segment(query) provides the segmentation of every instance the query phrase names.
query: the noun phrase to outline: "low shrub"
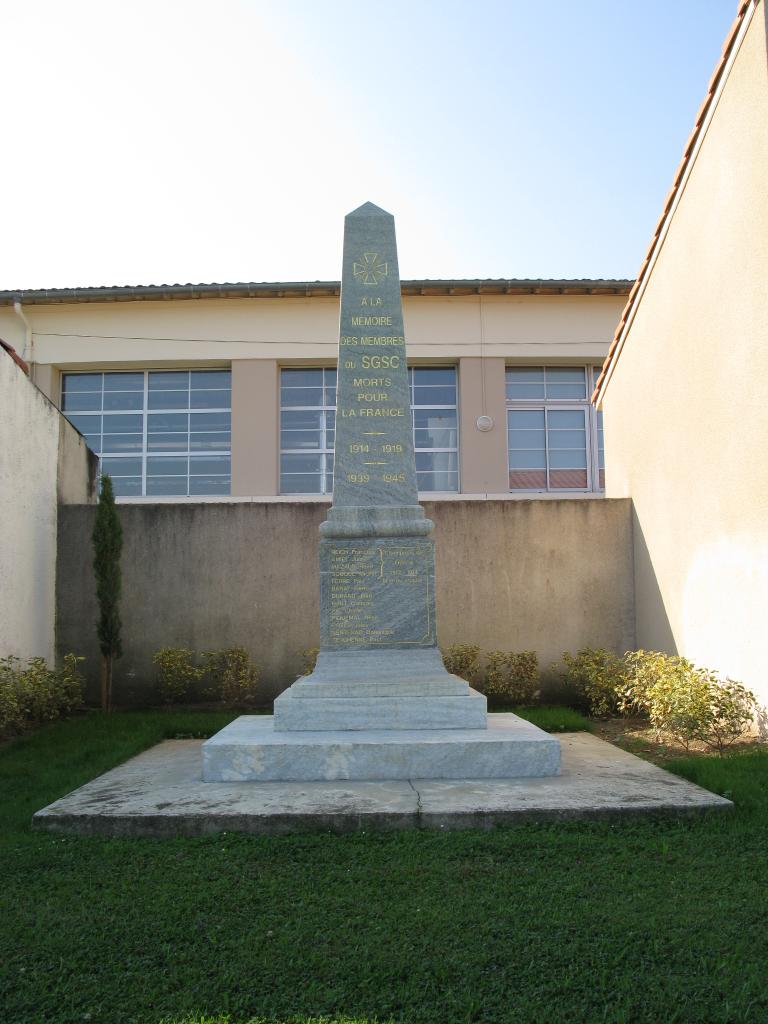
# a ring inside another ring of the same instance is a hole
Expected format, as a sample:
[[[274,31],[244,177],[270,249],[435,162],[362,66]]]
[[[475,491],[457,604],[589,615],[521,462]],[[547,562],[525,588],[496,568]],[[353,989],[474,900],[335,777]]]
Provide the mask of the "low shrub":
[[[485,677],[481,687],[487,695],[514,704],[531,704],[540,696],[540,685],[538,657],[535,651],[508,652],[500,651],[491,651],[488,655]]]
[[[84,659],[71,653],[65,656],[60,669],[49,669],[43,657],[32,657],[24,666],[19,658],[12,656],[0,659],[0,730],[4,732],[19,732],[25,725],[53,720],[82,706],[84,697],[84,681],[78,667]]]
[[[309,675],[314,671],[319,653],[320,653],[319,648],[312,648],[302,651],[302,657],[304,661],[304,665],[301,674],[303,676]]]
[[[585,647],[574,655],[564,651],[562,661],[564,667],[563,680],[567,690],[576,696],[579,703],[586,707],[592,716],[600,718],[617,714],[627,678],[627,670],[624,660],[606,649]]]
[[[204,661],[206,674],[208,678],[208,695],[227,704],[251,704],[255,702],[259,678],[259,670],[251,661],[248,652],[242,647],[233,647],[228,649],[204,652],[202,656]]]
[[[20,697],[20,659],[11,656],[0,659],[0,729],[5,732],[18,730],[24,725],[24,719]]]
[[[472,644],[454,644],[441,652],[445,668],[450,673],[456,675],[470,683],[476,683],[480,675],[480,666],[479,661],[480,647]]]
[[[153,662],[157,667],[157,679],[160,696],[162,701],[167,704],[178,702],[190,698],[192,685],[203,677],[204,670],[194,665],[194,653],[186,648],[163,647],[153,655]]]
[[[692,741],[700,741],[721,752],[746,732],[756,713],[757,703],[755,695],[740,683],[729,678],[722,680],[715,671],[696,666],[687,659],[662,653],[639,650],[625,654],[628,676],[621,695],[620,707],[624,710],[636,710],[647,714],[658,735],[667,733],[688,749]]]
[[[709,732],[706,741],[710,747],[722,754],[725,749],[746,733],[755,719],[758,707],[756,695],[741,683],[726,677],[725,681],[716,677],[711,691],[712,711],[709,726]]]

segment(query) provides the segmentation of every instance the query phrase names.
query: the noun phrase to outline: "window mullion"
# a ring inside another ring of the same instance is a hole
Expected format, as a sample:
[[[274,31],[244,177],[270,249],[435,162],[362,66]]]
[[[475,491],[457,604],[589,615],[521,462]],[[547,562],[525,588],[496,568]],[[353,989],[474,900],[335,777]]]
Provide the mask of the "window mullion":
[[[141,492],[142,496],[146,496],[147,458],[148,436],[148,371],[144,370],[144,377],[143,412],[142,421],[142,477]]]
[[[327,494],[328,447],[327,426],[328,409],[326,401],[326,369],[324,368],[322,372],[322,408],[321,431],[321,450],[322,454],[321,463],[321,492],[323,495]]]
[[[593,482],[592,463],[592,440],[590,426],[590,412],[589,408],[584,408],[585,447],[585,456],[587,472],[587,489],[590,491],[594,490]]]
[[[101,379],[101,409],[99,417],[99,459],[103,458],[104,442],[104,407],[105,385],[105,375],[102,371],[100,375]]]
[[[189,371],[187,385],[187,410],[186,467],[187,472],[186,481],[186,491],[189,496],[191,488],[191,472],[192,464],[191,435],[191,417],[192,413],[191,406],[191,371]]]

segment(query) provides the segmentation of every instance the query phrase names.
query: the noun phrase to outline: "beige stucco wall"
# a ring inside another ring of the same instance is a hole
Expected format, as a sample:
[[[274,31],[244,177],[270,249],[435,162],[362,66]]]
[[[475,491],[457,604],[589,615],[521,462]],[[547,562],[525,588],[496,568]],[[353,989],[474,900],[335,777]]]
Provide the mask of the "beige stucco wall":
[[[32,305],[23,307],[34,333],[34,361],[58,367],[140,364],[147,367],[176,362],[226,363],[236,359],[275,359],[283,361],[335,360],[338,346],[338,298],[257,298]],[[531,360],[580,361],[603,358],[625,299],[621,296],[527,296],[405,297],[403,304],[409,358],[430,360],[483,355]],[[10,306],[0,308],[0,335],[21,351],[24,329]]]
[[[231,495],[236,496],[265,496],[277,494],[279,485],[279,369],[276,360],[253,359],[232,361],[232,436]]]
[[[747,682],[768,701],[768,676],[764,633],[768,603],[768,191],[768,65],[766,59],[765,5],[761,3],[748,27],[677,208],[604,397],[608,496],[631,496],[634,508],[637,638],[640,646],[675,651]]]
[[[487,358],[470,357],[459,359],[459,447],[461,476],[460,485],[463,493],[484,494],[502,494],[509,489],[505,385],[505,359],[496,357]],[[490,430],[480,431],[476,425],[479,416],[488,416],[494,422]]]
[[[25,659],[40,655],[50,661],[54,656],[55,574],[57,542],[57,503],[82,503],[92,499],[94,460],[79,435],[6,353],[0,349],[0,527],[0,656],[15,655]]]

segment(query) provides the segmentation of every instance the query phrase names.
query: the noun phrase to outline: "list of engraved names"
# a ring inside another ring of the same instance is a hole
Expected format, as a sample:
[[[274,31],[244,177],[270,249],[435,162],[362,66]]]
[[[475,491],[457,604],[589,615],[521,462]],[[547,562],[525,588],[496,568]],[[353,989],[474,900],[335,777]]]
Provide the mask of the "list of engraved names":
[[[422,644],[430,640],[433,630],[430,610],[431,544],[427,541],[382,542],[373,546],[356,544],[352,542],[332,544],[327,552],[328,620],[328,640],[331,645],[341,647]],[[397,614],[398,606],[408,607],[410,611],[407,621],[403,622]]]

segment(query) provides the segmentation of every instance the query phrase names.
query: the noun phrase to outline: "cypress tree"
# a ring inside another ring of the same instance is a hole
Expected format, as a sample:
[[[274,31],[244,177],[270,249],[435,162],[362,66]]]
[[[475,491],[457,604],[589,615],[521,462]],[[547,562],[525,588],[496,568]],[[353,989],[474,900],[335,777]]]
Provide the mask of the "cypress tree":
[[[102,655],[101,684],[101,704],[103,713],[111,711],[113,662],[122,655],[121,626],[119,604],[121,592],[121,575],[122,529],[115,502],[112,483],[108,474],[101,477],[99,500],[92,538],[94,553],[93,565],[96,581],[96,590],[99,607],[99,619],[97,625],[97,634]]]

